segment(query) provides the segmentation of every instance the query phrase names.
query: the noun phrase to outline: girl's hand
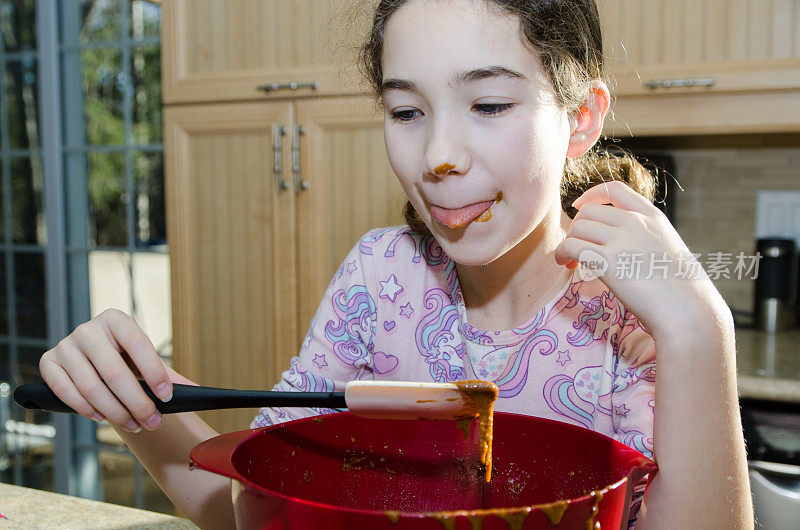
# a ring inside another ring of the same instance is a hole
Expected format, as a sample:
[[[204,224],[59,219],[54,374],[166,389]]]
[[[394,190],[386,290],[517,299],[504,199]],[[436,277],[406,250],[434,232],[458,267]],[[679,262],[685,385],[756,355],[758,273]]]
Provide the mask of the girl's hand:
[[[40,358],[39,368],[43,379],[59,398],[83,416],[98,421],[105,419],[116,426],[136,433],[143,427],[152,431],[161,425],[161,416],[154,404],[143,391],[137,379],[139,375],[146,381],[156,396],[167,402],[172,396],[172,382],[192,383],[164,365],[148,338],[131,317],[117,310],[110,309],[80,326]]]
[[[572,205],[578,210],[565,239],[555,250],[555,260],[560,265],[568,265],[571,260],[578,262],[583,269],[578,273],[590,271],[607,285],[624,306],[635,314],[640,322],[654,337],[674,333],[676,329],[691,329],[710,318],[733,322],[730,311],[719,293],[665,215],[648,200],[621,181],[612,181],[594,186],[582,194]]]

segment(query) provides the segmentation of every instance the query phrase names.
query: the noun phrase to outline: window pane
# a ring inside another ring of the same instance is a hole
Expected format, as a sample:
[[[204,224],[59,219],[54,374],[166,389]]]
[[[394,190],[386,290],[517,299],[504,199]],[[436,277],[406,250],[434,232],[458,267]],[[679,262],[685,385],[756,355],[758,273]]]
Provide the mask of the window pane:
[[[133,164],[136,198],[134,205],[136,214],[136,222],[137,246],[164,245],[166,241],[164,192],[163,165],[163,153],[133,153]]]
[[[9,130],[9,144],[12,149],[26,149],[39,147],[39,135],[37,117],[37,109],[38,101],[36,63],[32,58],[7,62],[5,80],[7,93],[6,102],[8,108]]]
[[[4,243],[6,239],[5,234],[5,216],[4,214],[5,204],[3,199],[4,195],[4,187],[2,184],[2,180],[0,180],[0,243]],[[0,277],[0,283],[2,280]]]
[[[16,308],[17,326],[17,334],[24,337],[47,338],[47,317],[45,291],[45,269],[44,254],[19,253],[14,255]]]
[[[15,243],[46,245],[46,229],[43,205],[43,177],[41,159],[37,158],[15,158],[11,160],[12,213],[13,239]]]
[[[133,294],[135,298],[136,320],[152,342],[159,354],[166,356],[170,355],[172,351],[171,310],[170,285],[170,265],[168,253],[137,252],[132,254],[133,266]]]
[[[133,77],[134,96],[133,127],[134,143],[139,144],[160,143],[162,138],[161,107],[160,52],[159,45],[136,46],[131,49],[131,70]]]
[[[9,324],[8,305],[6,283],[6,257],[5,253],[0,253],[0,335],[9,336]]]
[[[160,7],[151,1],[134,0],[131,4],[131,35],[133,39],[138,39],[148,36],[153,36],[157,37],[160,35],[161,15]]]
[[[7,52],[14,52],[27,49],[36,49],[36,29],[35,0],[3,0],[0,4],[0,32]]]
[[[124,115],[124,92],[129,84],[122,69],[122,54],[120,49],[104,49],[83,50],[82,55],[83,86],[85,97],[85,111],[88,143],[94,145],[125,144]]]
[[[23,484],[27,487],[43,489],[53,488],[53,438],[56,432],[50,424],[52,420],[50,413],[40,410],[31,410],[13,406],[11,416],[13,420],[22,422],[21,428],[32,429],[34,424],[39,426],[36,430],[38,436],[21,436],[13,438],[13,442],[18,442],[20,463],[23,475]],[[38,362],[45,349],[41,348],[24,347],[20,346],[17,350],[17,370],[12,380],[15,385],[19,385],[41,381],[38,369]],[[14,452],[10,453],[14,459]]]
[[[0,343],[0,382],[6,382],[10,384],[13,382],[11,371],[11,362],[9,349],[7,344]]]
[[[80,38],[81,42],[96,41],[112,41],[121,39],[122,35],[122,17],[121,0],[81,0],[82,4],[82,10]]]
[[[96,246],[127,246],[126,215],[125,204],[127,200],[127,196],[125,192],[125,156],[121,153],[90,153],[88,157],[88,185],[89,189],[91,229],[90,240]]]
[[[133,311],[133,300],[131,300],[131,277],[132,271],[130,254],[125,251],[90,251],[88,255],[90,308],[91,316],[95,317],[107,309],[114,308],[130,315]]]
[[[14,381],[18,385],[41,382],[42,378],[39,371],[39,361],[46,349],[41,347],[18,346],[18,355],[17,372]],[[23,418],[26,422],[39,424],[48,423],[51,421],[50,413],[42,410],[31,410],[25,409],[23,412]]]

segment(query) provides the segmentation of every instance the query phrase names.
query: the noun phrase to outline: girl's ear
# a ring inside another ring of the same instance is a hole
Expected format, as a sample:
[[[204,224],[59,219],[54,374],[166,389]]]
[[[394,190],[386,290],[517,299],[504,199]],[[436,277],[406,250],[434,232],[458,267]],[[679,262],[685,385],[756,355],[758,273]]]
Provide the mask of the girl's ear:
[[[592,80],[589,86],[589,95],[578,109],[570,113],[569,120],[571,133],[566,157],[575,158],[583,155],[594,146],[602,132],[605,117],[610,105],[610,93],[606,84],[599,80]]]

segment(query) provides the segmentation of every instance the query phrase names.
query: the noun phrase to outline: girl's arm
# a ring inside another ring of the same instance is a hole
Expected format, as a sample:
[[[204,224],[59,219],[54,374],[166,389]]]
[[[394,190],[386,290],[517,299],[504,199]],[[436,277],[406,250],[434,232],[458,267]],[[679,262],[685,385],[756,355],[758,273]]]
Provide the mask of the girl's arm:
[[[745,450],[737,399],[734,328],[731,314],[724,300],[663,213],[645,198],[619,180],[593,186],[572,204],[578,211],[566,238],[556,249],[556,263],[567,264],[571,259],[579,262],[604,260],[608,268],[598,270],[603,281],[652,336],[655,344],[657,365],[655,387],[654,456],[659,468],[645,494],[636,529],[685,528],[753,528],[754,523]]]
[[[143,377],[154,394],[167,401],[172,394],[172,383],[194,384],[164,365],[150,341],[132,318],[117,310],[109,310],[80,326],[54,348],[44,353],[39,364],[41,376],[59,398],[83,416],[97,421],[107,419],[171,500],[198,525],[205,528],[224,528],[235,527],[229,480],[207,472],[189,469],[189,453],[193,446],[218,434],[195,414],[187,413],[161,416],[138,382],[137,377]]]
[[[201,528],[217,529],[235,528],[230,479],[199,469],[189,469],[189,452],[196,445],[219,434],[194,413],[165,414],[162,425],[155,431],[142,431],[136,434],[114,427],[117,432],[160,487],[181,512]]]
[[[707,318],[686,323],[682,331],[654,337],[658,359],[654,427],[654,452],[659,468],[645,494],[637,525],[637,530],[677,528],[753,528],[753,516],[746,457],[737,397],[733,321],[727,308],[714,311],[710,308]]]

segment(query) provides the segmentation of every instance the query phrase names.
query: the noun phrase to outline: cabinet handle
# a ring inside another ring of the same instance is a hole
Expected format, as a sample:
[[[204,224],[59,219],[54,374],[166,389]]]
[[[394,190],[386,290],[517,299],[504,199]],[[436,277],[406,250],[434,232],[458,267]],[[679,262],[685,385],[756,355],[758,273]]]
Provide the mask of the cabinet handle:
[[[292,146],[292,167],[295,193],[299,193],[304,190],[308,189],[310,185],[308,181],[302,180],[300,164],[300,136],[306,132],[305,127],[294,123],[293,129]]]
[[[309,82],[303,82],[275,83],[260,85],[256,87],[258,91],[271,92],[282,90],[291,90],[293,91],[298,89],[307,88],[316,91],[318,87],[317,82],[313,81]]]
[[[276,190],[279,195],[281,191],[287,190],[289,187],[288,183],[282,179],[282,158],[281,154],[282,150],[282,136],[286,135],[286,128],[277,123],[273,125],[273,146],[274,164],[273,168],[275,177]]]
[[[643,83],[644,87],[653,90],[660,88],[689,87],[701,86],[710,87],[715,86],[716,78],[688,78],[686,79],[674,79],[650,80]]]

